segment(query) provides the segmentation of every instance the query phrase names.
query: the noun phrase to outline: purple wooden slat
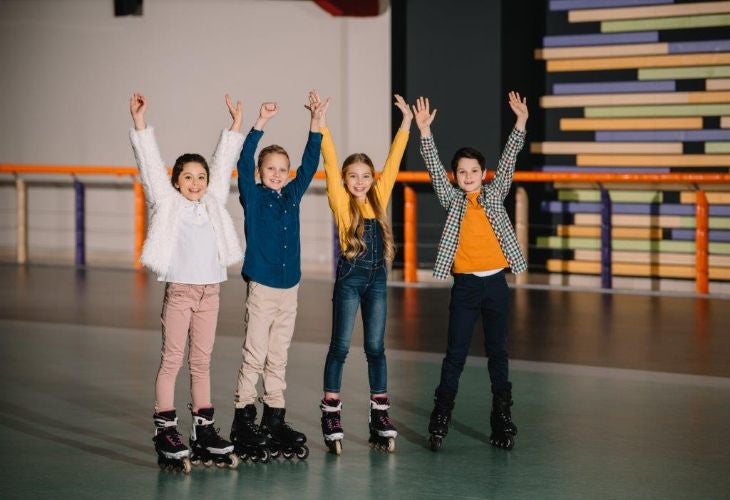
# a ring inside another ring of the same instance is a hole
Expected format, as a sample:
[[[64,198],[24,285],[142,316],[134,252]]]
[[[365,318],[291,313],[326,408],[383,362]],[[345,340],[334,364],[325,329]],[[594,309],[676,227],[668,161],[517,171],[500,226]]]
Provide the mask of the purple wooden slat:
[[[612,214],[630,214],[653,215],[694,215],[694,205],[668,204],[615,203],[612,203]],[[541,205],[541,210],[553,213],[601,213],[601,203],[595,202],[576,202],[544,201]]]
[[[648,43],[659,42],[658,32],[654,31],[648,32],[633,32],[600,34],[569,35],[547,36],[543,37],[543,47],[549,47],[573,46],[596,45],[623,44],[640,43]]]
[[[708,213],[710,216],[726,216],[724,217],[730,216],[730,205],[710,205]]]
[[[671,239],[674,240],[695,241],[695,229],[671,229]],[[708,233],[708,239],[712,242],[730,242],[730,231],[726,230],[710,230]]]
[[[628,6],[657,5],[673,3],[673,0],[551,0],[549,3],[549,10],[554,11],[559,11],[577,9],[600,8],[604,8]]]
[[[672,142],[707,141],[730,141],[730,130],[709,129],[707,130],[678,130],[656,131],[651,130],[631,131],[597,131],[595,137],[596,141],[601,142],[611,142],[615,141],[620,142],[643,141],[655,142],[668,141]]]
[[[705,52],[725,52],[730,51],[730,40],[716,40],[712,41],[688,42],[673,42],[669,43],[669,54]]]
[[[557,83],[553,85],[553,93],[558,95],[567,94],[584,94],[642,92],[672,92],[676,90],[676,84],[674,80],[657,80],[655,81],[633,81],[611,82],[571,83]]]
[[[590,173],[670,173],[670,168],[648,167],[588,167],[566,166],[542,166],[537,168],[537,170],[548,172],[568,172],[573,173],[577,172]]]

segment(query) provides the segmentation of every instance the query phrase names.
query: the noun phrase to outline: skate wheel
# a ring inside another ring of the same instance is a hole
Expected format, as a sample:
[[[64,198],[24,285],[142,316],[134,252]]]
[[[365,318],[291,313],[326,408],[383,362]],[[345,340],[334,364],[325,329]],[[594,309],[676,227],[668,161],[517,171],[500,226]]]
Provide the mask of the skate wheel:
[[[270,460],[271,455],[270,454],[268,449],[262,449],[260,453],[260,457],[256,458],[260,459],[261,463],[268,463]]]
[[[258,454],[252,453],[249,457],[250,460],[254,463],[258,462],[259,458]]]
[[[294,455],[295,454],[291,451],[281,451],[283,458],[288,459],[290,460]]]
[[[204,462],[203,460],[203,465],[206,467],[211,467],[213,464],[213,460],[205,460]]]
[[[342,444],[340,440],[333,440],[335,441],[330,441],[326,442],[326,446],[327,445],[330,452],[338,456],[340,456],[342,452]]]
[[[435,452],[440,450],[442,446],[442,440],[440,437],[434,436],[432,435],[429,439],[429,446],[431,450]]]
[[[239,453],[239,455],[238,455],[241,461],[246,461],[249,457],[245,452],[243,453]]]
[[[396,447],[395,439],[393,438],[389,438],[387,443],[385,447],[385,451],[392,453],[395,451]]]
[[[276,449],[274,449],[270,451],[270,457],[273,459],[277,459],[280,455],[280,450]]]
[[[227,466],[230,469],[235,469],[238,467],[239,463],[239,458],[233,453],[232,453],[228,455],[230,462]]]
[[[309,455],[309,449],[306,445],[302,445],[302,446],[296,453],[297,458],[301,460],[302,460],[306,459]]]
[[[182,472],[187,475],[191,473],[192,469],[192,465],[190,459],[186,458],[182,458]]]

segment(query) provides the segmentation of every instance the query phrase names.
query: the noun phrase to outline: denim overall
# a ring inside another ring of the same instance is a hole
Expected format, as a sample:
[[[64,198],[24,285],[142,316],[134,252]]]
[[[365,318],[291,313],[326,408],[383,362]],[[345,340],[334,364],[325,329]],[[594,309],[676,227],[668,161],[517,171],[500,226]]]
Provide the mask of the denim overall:
[[[324,371],[324,391],[339,393],[341,388],[342,371],[349,350],[357,309],[361,305],[364,333],[364,348],[368,364],[368,376],[371,394],[381,394],[387,392],[387,373],[384,340],[387,306],[386,286],[387,274],[384,257],[384,243],[381,229],[376,219],[364,219],[363,237],[367,250],[350,261],[341,255],[338,264],[332,302],[333,302],[332,335]]]

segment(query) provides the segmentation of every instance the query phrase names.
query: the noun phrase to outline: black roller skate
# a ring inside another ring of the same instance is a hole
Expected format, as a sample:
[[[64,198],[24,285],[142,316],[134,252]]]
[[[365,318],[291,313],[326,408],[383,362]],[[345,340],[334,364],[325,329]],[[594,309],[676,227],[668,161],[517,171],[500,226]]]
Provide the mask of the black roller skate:
[[[490,417],[490,422],[492,431],[489,441],[493,446],[509,450],[513,449],[515,442],[515,437],[517,434],[517,428],[511,419],[511,407],[513,403],[510,392],[493,395],[493,405]]]
[[[342,405],[340,400],[336,399],[323,399],[320,404],[320,408],[322,412],[321,421],[321,425],[325,443],[330,452],[340,456],[342,450],[342,442],[344,435],[341,423],[341,411]]]
[[[249,404],[242,408],[236,408],[231,430],[230,439],[234,446],[235,452],[243,461],[249,459],[253,462],[269,463],[270,455],[268,439],[255,422],[257,412],[254,404]]]
[[[371,448],[376,448],[382,451],[391,452],[395,452],[395,439],[397,435],[397,431],[393,425],[388,414],[388,410],[390,407],[390,400],[386,397],[371,397],[370,401],[369,424],[370,435],[369,440]]]
[[[175,410],[171,410],[153,414],[154,423],[156,428],[153,440],[158,457],[158,464],[160,468],[164,470],[179,471],[189,474],[191,470],[190,450],[183,444],[182,437],[177,428],[177,419]]]
[[[428,429],[430,436],[428,441],[431,451],[437,451],[441,449],[443,443],[443,439],[447,436],[452,412],[454,405],[453,401],[436,398],[434,401],[434,408],[431,414]]]
[[[302,433],[297,431],[285,422],[286,409],[282,408],[273,408],[264,403],[264,408],[260,427],[262,432],[264,432],[268,439],[272,458],[277,458],[281,455],[286,459],[290,459],[295,456],[302,460],[306,459],[309,454],[309,448],[305,445],[306,441],[306,436]]]
[[[227,467],[234,470],[239,464],[239,458],[233,452],[235,447],[229,442],[222,438],[218,433],[220,429],[214,428],[214,409],[212,408],[203,408],[197,412],[192,412],[193,424],[190,440],[190,447],[192,452],[191,460],[193,465],[198,465],[201,463],[207,467],[209,467],[213,464],[220,468]]]

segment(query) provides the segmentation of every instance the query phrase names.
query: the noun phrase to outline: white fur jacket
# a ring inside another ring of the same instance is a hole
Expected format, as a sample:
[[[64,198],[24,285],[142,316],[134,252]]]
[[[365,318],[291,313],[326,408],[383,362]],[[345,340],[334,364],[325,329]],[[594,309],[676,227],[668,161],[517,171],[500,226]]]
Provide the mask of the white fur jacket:
[[[177,219],[184,198],[172,185],[166,168],[162,160],[153,130],[150,126],[138,132],[133,127],[130,131],[130,137],[150,212],[148,231],[141,258],[142,264],[160,276],[165,276],[171,261],[172,251],[175,246],[177,235]],[[223,130],[215,152],[209,165],[210,172],[207,190],[201,201],[205,206],[215,233],[220,263],[226,267],[242,260],[243,252],[230,215],[225,207],[230,188],[232,171],[240,154],[244,138],[241,133]]]

